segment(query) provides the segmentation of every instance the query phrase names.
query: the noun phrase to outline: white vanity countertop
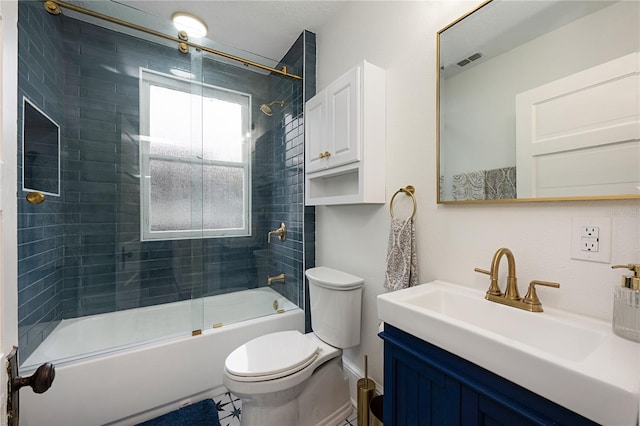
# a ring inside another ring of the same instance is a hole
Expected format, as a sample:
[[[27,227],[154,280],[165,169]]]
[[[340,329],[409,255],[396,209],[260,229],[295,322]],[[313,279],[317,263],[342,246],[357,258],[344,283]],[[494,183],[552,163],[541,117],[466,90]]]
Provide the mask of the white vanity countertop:
[[[385,322],[474,363],[598,423],[610,425],[637,425],[640,396],[640,344],[615,336],[610,323],[546,307],[542,313],[534,313],[484,300],[485,292],[441,281],[434,281],[410,288],[378,296],[378,317]]]

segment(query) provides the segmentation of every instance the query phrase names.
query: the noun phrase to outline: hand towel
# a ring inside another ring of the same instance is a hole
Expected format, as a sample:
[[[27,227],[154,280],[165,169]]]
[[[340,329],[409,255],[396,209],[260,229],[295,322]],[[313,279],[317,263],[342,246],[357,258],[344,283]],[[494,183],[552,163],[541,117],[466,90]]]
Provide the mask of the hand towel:
[[[385,275],[385,286],[391,290],[396,290],[416,285],[418,282],[416,241],[414,223],[412,218],[401,219],[397,218],[392,218],[386,262],[387,264]]]
[[[508,167],[504,168],[494,169],[485,171],[485,199],[508,199],[517,198],[516,191],[517,191],[516,178],[516,167]]]
[[[474,171],[476,172],[462,173],[454,175],[452,180],[454,200],[479,200],[486,199],[485,188],[485,171]]]

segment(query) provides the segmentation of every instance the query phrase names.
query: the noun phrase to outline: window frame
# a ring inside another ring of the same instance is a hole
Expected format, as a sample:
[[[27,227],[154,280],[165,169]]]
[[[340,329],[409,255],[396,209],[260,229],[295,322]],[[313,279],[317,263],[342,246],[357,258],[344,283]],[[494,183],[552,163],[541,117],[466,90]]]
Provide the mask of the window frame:
[[[251,147],[250,132],[252,96],[249,94],[162,73],[141,67],[139,80],[140,84],[139,110],[140,114],[139,160],[140,172],[140,233],[141,241],[151,241],[204,238],[242,237],[251,236],[251,158],[250,151]],[[192,224],[200,222],[200,229],[152,231],[150,223],[151,209],[151,185],[150,164],[153,159],[195,165],[199,167],[217,166],[243,169],[243,199],[242,226],[236,228],[204,229],[202,203],[204,184],[202,180],[196,183],[196,189],[202,196],[192,198],[192,207],[191,212]],[[243,135],[242,150],[242,161],[238,162],[215,160],[207,160],[196,154],[191,157],[178,157],[150,153],[151,138],[150,133],[150,86],[158,86],[191,94],[191,105],[194,112],[191,125],[194,130],[191,145],[198,144],[201,148],[204,142],[202,129],[203,115],[202,99],[207,97],[241,104],[241,119]]]

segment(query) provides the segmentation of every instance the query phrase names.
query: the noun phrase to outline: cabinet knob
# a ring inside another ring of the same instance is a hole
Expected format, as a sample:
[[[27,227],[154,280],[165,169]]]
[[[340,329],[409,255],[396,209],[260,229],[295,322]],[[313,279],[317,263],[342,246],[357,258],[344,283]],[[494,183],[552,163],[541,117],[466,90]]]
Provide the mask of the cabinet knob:
[[[323,158],[329,158],[331,155],[332,154],[328,151],[323,152],[325,153],[320,153],[319,157],[322,159]]]
[[[324,153],[320,153],[319,156],[320,160],[321,159],[325,158],[325,154]]]

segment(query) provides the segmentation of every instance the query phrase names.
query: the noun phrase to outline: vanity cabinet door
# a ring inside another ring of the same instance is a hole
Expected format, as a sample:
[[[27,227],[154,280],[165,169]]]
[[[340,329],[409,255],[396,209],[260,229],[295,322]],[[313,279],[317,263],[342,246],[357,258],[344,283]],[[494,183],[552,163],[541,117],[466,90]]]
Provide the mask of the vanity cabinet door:
[[[591,421],[510,381],[440,348],[386,324],[381,336],[384,340],[384,383],[385,389],[383,413],[384,423],[396,426],[431,425],[515,425],[519,426],[538,425],[597,425]]]
[[[517,412],[507,406],[485,396],[467,387],[463,387],[461,394],[461,425],[506,425],[531,426],[540,424]]]
[[[402,425],[460,425],[460,384],[448,377],[440,371],[425,364],[421,359],[397,346],[385,344],[385,391],[383,415],[383,424]],[[390,375],[392,380],[386,380]]]

